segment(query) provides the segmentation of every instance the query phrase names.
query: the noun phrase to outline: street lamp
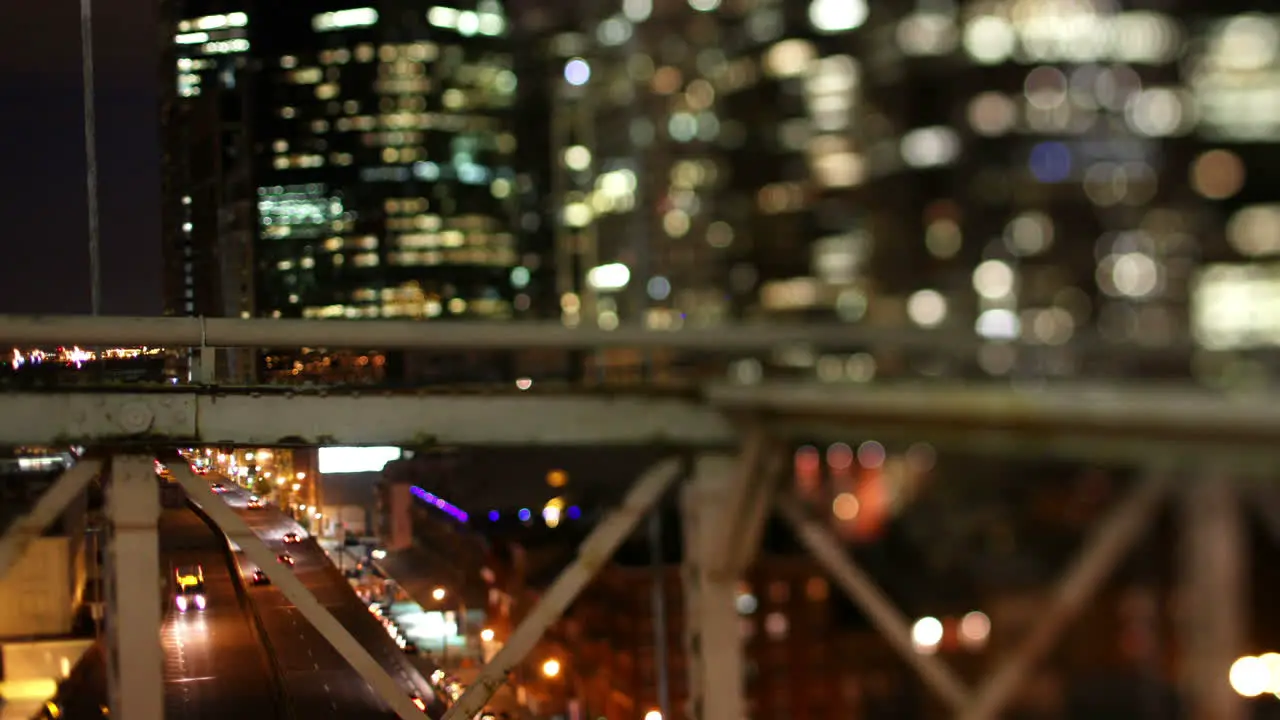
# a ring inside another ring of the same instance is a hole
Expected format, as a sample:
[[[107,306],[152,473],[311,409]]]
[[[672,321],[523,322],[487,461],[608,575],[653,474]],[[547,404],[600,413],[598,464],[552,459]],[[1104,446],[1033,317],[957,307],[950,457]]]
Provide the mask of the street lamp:
[[[480,632],[480,637],[483,642],[492,642],[495,637],[495,631],[489,628],[485,628]]]
[[[644,720],[663,720],[663,714],[658,710],[651,710],[644,716]]]
[[[555,678],[561,673],[561,665],[559,661],[553,658],[545,661],[541,668],[542,674],[548,678]]]
[[[446,596],[446,590],[442,587],[436,587],[432,592],[432,599],[438,602],[443,601]]]

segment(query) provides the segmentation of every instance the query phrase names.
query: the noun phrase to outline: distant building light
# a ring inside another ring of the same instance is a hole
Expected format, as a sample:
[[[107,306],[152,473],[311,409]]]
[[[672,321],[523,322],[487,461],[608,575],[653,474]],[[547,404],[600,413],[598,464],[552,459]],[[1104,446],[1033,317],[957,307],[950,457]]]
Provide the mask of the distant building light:
[[[623,263],[612,263],[592,268],[587,275],[587,281],[589,285],[598,290],[618,290],[626,287],[630,279],[630,269]]]
[[[323,32],[349,28],[368,27],[376,24],[379,18],[378,12],[372,8],[358,8],[319,14],[313,17],[312,26],[316,32]]]
[[[591,76],[591,70],[589,64],[581,58],[573,58],[566,63],[564,70],[564,78],[570,85],[577,86],[585,85],[589,80]]]

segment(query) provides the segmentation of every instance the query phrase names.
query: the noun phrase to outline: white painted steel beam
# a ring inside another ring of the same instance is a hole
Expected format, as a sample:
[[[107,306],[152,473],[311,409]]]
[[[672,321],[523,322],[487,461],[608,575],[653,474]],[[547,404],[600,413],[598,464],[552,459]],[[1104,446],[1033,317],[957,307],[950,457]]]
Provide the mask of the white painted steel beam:
[[[856,422],[864,426],[913,425],[949,428],[1006,431],[1010,436],[1048,431],[1105,437],[1117,435],[1149,439],[1248,442],[1273,445],[1280,440],[1280,394],[1226,395],[1184,386],[1105,385],[1068,383],[1023,389],[1001,385],[977,386],[932,382],[915,384],[841,385],[813,383],[769,383],[752,386],[721,384],[709,386],[704,393],[711,404],[729,411],[761,413],[787,421],[832,419]]]
[[[150,393],[0,393],[0,445],[103,444],[126,442],[168,442],[253,445],[300,444],[399,445],[547,445],[558,446],[615,445],[730,446],[736,442],[735,429],[719,412],[691,401],[669,398],[511,395],[507,396],[411,395],[200,394],[175,390]]]
[[[495,657],[489,661],[459,699],[444,715],[443,720],[469,720],[480,712],[513,671],[534,648],[548,627],[558,619],[586,586],[611,559],[618,547],[626,540],[682,473],[681,463],[675,458],[660,462],[646,471],[631,488],[620,506],[609,513],[581,543],[576,557],[566,566],[507,640]]]
[[[853,436],[875,438],[887,447],[905,447],[916,442],[927,441],[942,453],[955,452],[968,457],[993,457],[1012,461],[1054,459],[1114,467],[1143,467],[1154,458],[1194,467],[1210,456],[1216,466],[1241,478],[1272,479],[1275,475],[1275,448],[1280,439],[1263,435],[1226,437],[1179,435],[1167,432],[1151,433],[1143,427],[1135,427],[1126,432],[1101,433],[1094,429],[1075,427],[1056,429],[985,426],[961,422],[937,424],[925,419],[914,421],[857,421],[853,416],[818,418],[794,415],[778,415],[767,420],[767,428],[778,437],[820,445],[846,441]]]
[[[0,538],[0,579],[4,578],[32,542],[41,535],[63,512],[101,470],[101,463],[96,460],[85,460],[64,471],[42,495],[28,513],[16,520]]]
[[[737,581],[754,560],[758,553],[765,526],[772,509],[774,498],[783,473],[783,447],[768,436],[761,427],[754,427],[748,431],[731,485],[719,500],[722,504],[719,536],[710,542],[715,546],[708,549],[706,562],[714,563],[707,567],[714,572]]]
[[[400,686],[353,636],[339,623],[294,574],[292,570],[277,562],[275,554],[222,499],[213,493],[208,480],[194,474],[185,462],[171,462],[166,465],[189,495],[251,562],[264,571],[278,589],[369,685],[378,696],[403,720],[421,720],[422,714],[412,702],[408,689]]]
[[[154,467],[154,456],[125,455],[112,458],[106,501],[110,528],[106,558],[109,691],[112,716],[126,720],[161,720],[164,716],[163,656],[160,637],[162,617],[160,588],[165,582],[159,562],[158,527],[160,512],[159,486]]]
[[[1181,637],[1183,690],[1188,717],[1192,720],[1243,720],[1253,714],[1228,683],[1229,670],[1235,660],[1246,653],[1250,589],[1248,585],[1248,538],[1240,496],[1233,478],[1212,473],[1189,479],[1180,499],[1182,524],[1179,633]]]
[[[1039,660],[1049,652],[1061,633],[1095,595],[1105,581],[1151,524],[1169,490],[1170,482],[1167,473],[1151,473],[1136,484],[1128,494],[1096,527],[1081,549],[1079,555],[1058,581],[1047,607],[1020,642],[977,690],[972,701],[959,716],[960,720],[991,720],[1000,717],[1008,703]],[[1218,681],[1226,687],[1226,665]]]
[[[743,494],[742,488],[751,479],[743,474],[742,461],[752,457],[749,445],[743,458],[736,459],[728,456],[700,456],[696,461],[692,481],[683,488],[681,500],[682,520],[685,541],[682,573],[685,602],[685,637],[690,705],[688,715],[694,720],[740,720],[748,715],[745,694],[743,642],[736,605],[740,572],[733,564],[734,550],[726,557],[725,536],[738,526],[740,518],[732,514],[733,496]]]
[[[911,624],[866,572],[854,562],[831,531],[812,518],[802,504],[791,495],[778,498],[777,510],[794,530],[801,543],[836,582],[854,603],[863,610],[884,638],[919,674],[926,685],[953,710],[962,711],[970,701],[970,695],[962,680],[938,656],[916,652],[911,635]]]
[[[329,320],[150,317],[32,316],[0,315],[0,343],[23,346],[80,345],[84,346],[221,347],[289,347],[368,348],[456,351],[521,349],[586,350],[615,347],[704,351],[714,353],[769,351],[781,345],[880,346],[937,348],[950,350],[978,346],[972,333],[956,334],[894,329],[878,329],[839,324],[804,326],[768,325],[732,325],[661,332],[632,325],[610,330],[589,327],[567,328],[561,323],[528,322],[508,323],[429,322],[388,320]]]

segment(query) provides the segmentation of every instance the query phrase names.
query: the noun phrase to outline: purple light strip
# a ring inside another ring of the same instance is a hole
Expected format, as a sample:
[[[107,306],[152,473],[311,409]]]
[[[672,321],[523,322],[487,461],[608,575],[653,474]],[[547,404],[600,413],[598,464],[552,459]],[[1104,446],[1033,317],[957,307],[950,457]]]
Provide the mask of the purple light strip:
[[[413,495],[425,503],[442,511],[461,523],[467,523],[469,517],[467,513],[456,506],[437,496],[417,486],[411,486],[410,489]]]

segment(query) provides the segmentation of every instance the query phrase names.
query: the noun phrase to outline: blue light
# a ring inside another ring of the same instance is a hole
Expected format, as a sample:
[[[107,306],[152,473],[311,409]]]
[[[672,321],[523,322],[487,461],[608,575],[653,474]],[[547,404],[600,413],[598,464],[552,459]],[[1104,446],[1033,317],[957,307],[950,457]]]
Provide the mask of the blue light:
[[[459,508],[427,491],[417,486],[411,486],[410,489],[412,494],[423,502],[440,510],[461,523],[467,523],[469,517],[467,513]]]
[[[1040,143],[1034,146],[1031,151],[1029,161],[1029,170],[1038,181],[1045,183],[1055,183],[1064,181],[1069,177],[1072,167],[1072,154],[1069,148],[1061,142],[1051,141]]]
[[[525,522],[529,521],[531,519],[532,515],[530,510],[526,508],[519,509],[518,517],[520,521]]]
[[[567,510],[567,518],[575,520],[581,518],[581,509],[576,505],[570,506]]]
[[[499,520],[500,516],[499,512],[496,510],[492,510],[488,513],[488,517],[491,522],[495,522]]]

